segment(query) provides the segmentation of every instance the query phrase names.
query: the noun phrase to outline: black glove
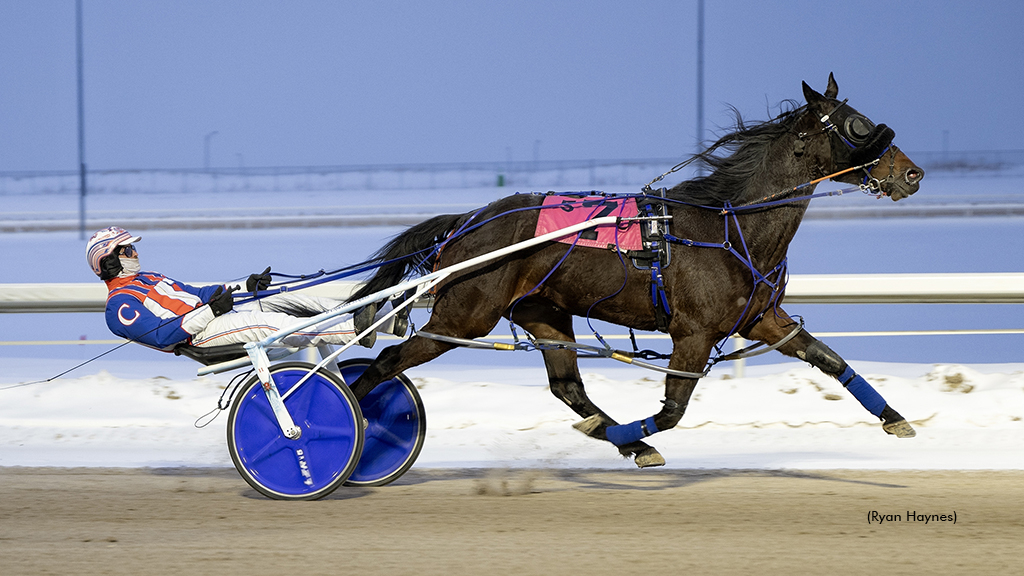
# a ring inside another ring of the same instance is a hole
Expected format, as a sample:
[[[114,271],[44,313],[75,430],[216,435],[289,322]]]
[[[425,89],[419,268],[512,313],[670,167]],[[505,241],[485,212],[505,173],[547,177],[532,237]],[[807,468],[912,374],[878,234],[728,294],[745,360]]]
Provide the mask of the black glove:
[[[213,312],[215,317],[230,311],[233,309],[233,300],[232,293],[239,288],[237,286],[229,288],[225,291],[223,286],[219,286],[213,294],[207,303]]]
[[[261,274],[251,274],[246,281],[246,290],[249,292],[253,292],[266,290],[270,285],[272,281],[272,278],[270,274],[271,267],[269,265]]]

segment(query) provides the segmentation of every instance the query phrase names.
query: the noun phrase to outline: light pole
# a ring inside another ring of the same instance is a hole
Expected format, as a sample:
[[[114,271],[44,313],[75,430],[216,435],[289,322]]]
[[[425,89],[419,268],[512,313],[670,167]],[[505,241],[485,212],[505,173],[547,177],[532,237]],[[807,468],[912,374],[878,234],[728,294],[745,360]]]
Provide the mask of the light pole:
[[[84,105],[83,50],[82,17],[83,9],[81,0],[76,0],[76,57],[77,79],[77,105],[78,127],[78,151],[80,190],[79,207],[79,223],[80,239],[85,241],[85,221],[87,184],[86,179],[84,120]]]
[[[204,137],[204,170],[210,170],[210,143],[213,136],[218,134],[218,131],[213,131],[208,133]]]
[[[704,128],[704,0],[698,0],[697,11],[698,9],[697,20],[698,29],[697,34],[697,106],[697,153],[703,152]]]

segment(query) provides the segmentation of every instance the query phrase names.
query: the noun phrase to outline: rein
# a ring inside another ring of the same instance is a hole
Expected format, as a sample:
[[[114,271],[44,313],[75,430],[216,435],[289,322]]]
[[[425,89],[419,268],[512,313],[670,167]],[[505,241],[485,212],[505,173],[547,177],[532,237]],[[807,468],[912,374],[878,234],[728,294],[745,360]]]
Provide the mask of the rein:
[[[682,238],[666,233],[662,236],[666,242],[691,247],[725,249],[738,259],[751,273],[753,282],[751,293],[743,310],[725,338],[715,345],[718,355],[708,361],[705,372],[721,361],[740,359],[765,353],[780,347],[798,334],[804,325],[802,319],[792,332],[780,341],[762,350],[756,350],[763,344],[758,344],[730,354],[723,353],[723,348],[727,339],[741,330],[742,319],[749,313],[754,294],[761,283],[766,285],[774,292],[765,307],[752,321],[759,319],[768,311],[778,306],[780,297],[787,283],[787,258],[763,274],[754,265],[737,217],[738,213],[772,208],[791,203],[807,201],[819,197],[836,196],[855,191],[860,191],[880,198],[882,194],[878,180],[836,190],[793,197],[788,196],[825,181],[859,169],[865,169],[870,175],[870,169],[879,163],[879,159],[836,172],[745,204],[734,206],[727,202],[722,208],[692,204],[666,197],[664,187],[658,190],[659,196],[650,196],[654,192],[648,184],[643,191],[644,196],[659,202],[677,204],[718,212],[724,219],[724,242],[705,242]],[[652,298],[655,309],[664,301],[667,310],[667,297],[660,282],[657,286],[652,285]],[[742,253],[735,248],[730,238],[730,217],[736,230]],[[695,158],[691,158],[653,180],[652,184],[662,179],[667,175],[680,169]],[[893,171],[890,166],[890,176]]]
[[[576,343],[534,339],[527,333],[529,344],[520,341],[514,323],[510,322],[514,344],[484,343],[417,332],[426,337],[466,346],[496,349],[571,349],[635,364],[677,376],[699,378],[718,362],[742,358],[776,349],[798,334],[802,327],[802,321],[781,341],[763,350],[754,351],[760,344],[727,355],[721,350],[728,337],[742,330],[741,322],[749,314],[754,295],[762,283],[772,290],[772,294],[764,308],[753,318],[755,322],[778,305],[787,282],[787,258],[766,272],[759,271],[754,263],[738,219],[738,213],[769,209],[791,203],[859,191],[881,198],[883,182],[871,177],[871,169],[878,165],[886,152],[890,152],[890,172],[886,180],[894,179],[895,147],[889,138],[877,158],[752,201],[733,206],[729,201],[721,207],[699,205],[667,197],[665,188],[653,190],[653,185],[701,157],[694,156],[676,165],[644,186],[640,194],[619,195],[594,192],[589,194],[623,198],[643,199],[642,216],[627,219],[665,222],[644,246],[653,256],[651,267],[651,296],[660,331],[667,332],[667,319],[671,313],[662,274],[663,268],[668,265],[669,244],[727,250],[750,272],[753,285],[746,305],[726,337],[714,347],[719,354],[709,360],[703,373],[684,372],[656,366],[639,360],[669,357],[652,351],[639,351],[633,339],[633,354],[613,350],[591,325],[591,329],[603,348],[592,347]],[[558,207],[541,205],[516,208],[478,221],[485,207],[474,212],[431,247],[384,262],[365,261],[330,273],[321,270],[314,275],[297,277],[271,290],[242,295],[254,300],[276,293],[304,288],[365,272],[388,264],[413,258],[417,263],[413,268],[421,267],[433,257],[438,265],[441,251],[451,242],[499,218],[518,212]],[[668,232],[667,223],[671,216],[652,213],[652,205],[674,204],[718,212],[723,218],[724,242],[705,242],[676,237]],[[825,125],[819,133],[836,137],[852,150],[854,156],[878,145],[892,132],[882,124],[873,128],[860,148],[848,140],[829,117],[844,107],[845,101],[819,120]],[[864,170],[866,175],[861,184],[832,191],[799,195],[801,191],[856,170]],[[536,291],[562,264],[576,247],[575,240],[554,266],[527,295]],[[615,248],[626,268],[616,229]],[[612,294],[595,302],[591,309],[599,303],[616,295]],[[801,132],[798,136],[800,142],[809,135]],[[832,142],[833,151],[839,142]],[[586,320],[590,324],[590,310]]]
[[[792,188],[734,207],[733,210],[744,210],[769,207],[786,203],[810,200],[819,197],[838,195],[858,190],[880,198],[883,193],[877,192],[878,188],[863,184],[846,188],[783,200],[772,200],[776,198],[781,198],[846,173],[878,164],[879,160],[877,159],[868,163],[848,168],[796,186]]]

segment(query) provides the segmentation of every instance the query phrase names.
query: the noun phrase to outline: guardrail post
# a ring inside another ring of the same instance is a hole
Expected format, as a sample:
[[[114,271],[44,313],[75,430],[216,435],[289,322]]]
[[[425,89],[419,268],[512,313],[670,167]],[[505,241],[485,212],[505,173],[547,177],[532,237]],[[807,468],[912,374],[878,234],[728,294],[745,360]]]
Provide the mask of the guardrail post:
[[[744,378],[745,376],[746,358],[741,358],[733,361],[733,378]],[[733,350],[734,352],[742,349],[747,346],[747,341],[742,337],[738,335],[734,335],[732,338],[734,342]]]

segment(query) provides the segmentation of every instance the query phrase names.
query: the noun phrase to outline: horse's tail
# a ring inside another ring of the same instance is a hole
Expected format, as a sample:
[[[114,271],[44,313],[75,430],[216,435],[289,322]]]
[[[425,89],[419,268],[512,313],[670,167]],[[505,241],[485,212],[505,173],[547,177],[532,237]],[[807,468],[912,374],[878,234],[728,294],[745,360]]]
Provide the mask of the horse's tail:
[[[397,284],[414,272],[426,274],[431,272],[436,262],[437,251],[430,249],[441,243],[467,215],[458,213],[457,215],[439,215],[411,227],[392,239],[368,260],[368,264],[379,263],[376,274],[349,298],[352,300],[361,298]]]

